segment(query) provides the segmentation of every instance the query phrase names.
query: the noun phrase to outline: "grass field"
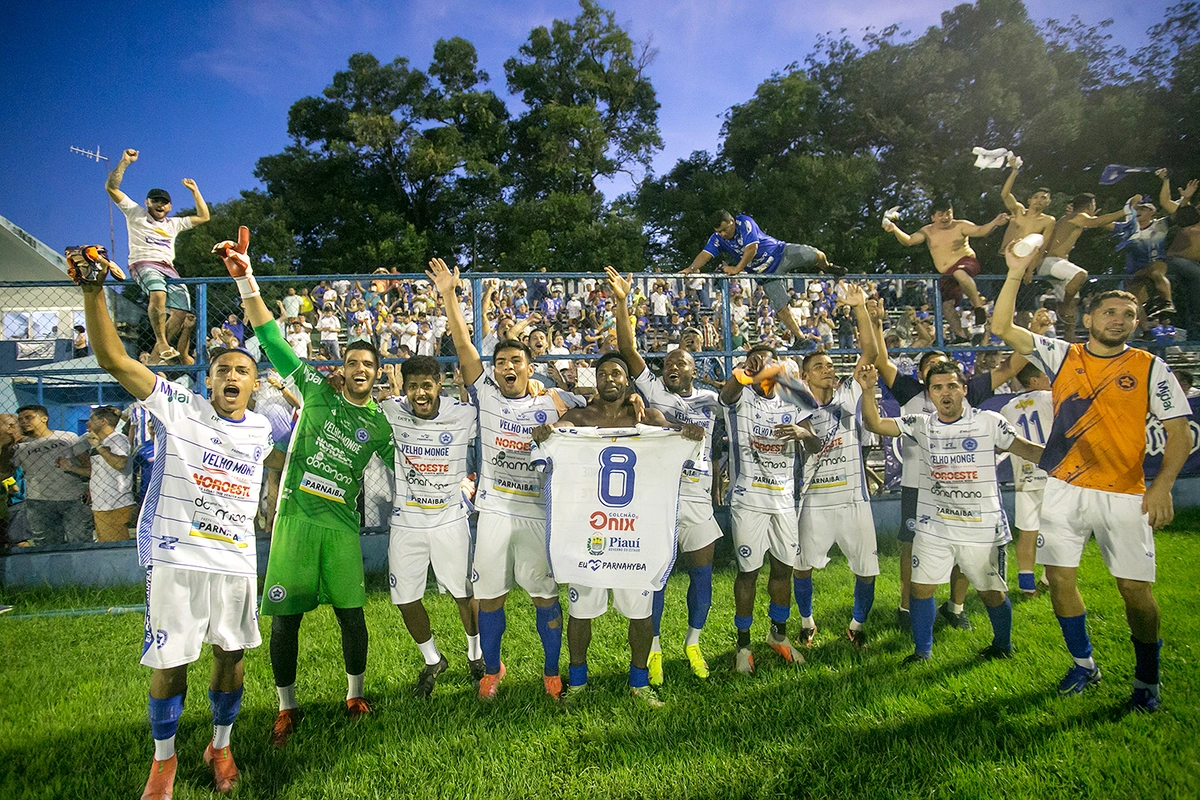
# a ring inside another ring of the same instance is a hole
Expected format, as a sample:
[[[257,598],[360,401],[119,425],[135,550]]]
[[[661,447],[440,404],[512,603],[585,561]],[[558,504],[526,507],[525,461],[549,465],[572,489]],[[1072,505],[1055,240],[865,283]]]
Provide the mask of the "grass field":
[[[841,557],[816,577],[817,644],[804,667],[786,667],[766,647],[755,647],[760,673],[748,678],[731,674],[733,569],[717,570],[713,610],[703,643],[714,673],[704,684],[692,678],[682,652],[685,577],[672,581],[663,628],[667,665],[666,708],[655,710],[636,705],[625,689],[628,664],[624,620],[611,613],[596,623],[590,666],[592,695],[568,713],[553,707],[541,692],[539,646],[531,606],[523,595],[511,597],[504,652],[509,674],[494,705],[482,705],[472,696],[453,604],[445,595],[428,603],[440,645],[452,660],[431,701],[417,701],[409,693],[421,661],[382,585],[369,592],[366,613],[372,637],[366,690],[376,713],[352,725],[344,717],[345,680],[334,618],[326,608],[308,617],[302,632],[298,693],[307,717],[284,752],[267,743],[277,704],[265,644],[246,658],[246,695],[231,743],[244,775],[234,798],[559,797],[1183,798],[1200,796],[1200,615],[1200,513],[1191,510],[1158,538],[1158,598],[1163,614],[1163,711],[1152,717],[1121,714],[1132,680],[1133,656],[1120,600],[1093,544],[1087,550],[1081,581],[1103,682],[1082,698],[1058,698],[1054,687],[1070,663],[1047,597],[1015,602],[1016,659],[982,664],[975,653],[991,639],[987,616],[974,596],[967,605],[976,629],[969,633],[938,628],[933,661],[905,671],[897,666],[912,642],[893,627],[897,566],[893,540],[885,540],[870,649],[860,654],[840,639],[852,605],[850,576]],[[142,789],[152,753],[146,714],[148,671],[139,665],[142,617],[128,615],[0,619],[0,798],[134,798]],[[176,740],[181,761],[175,797],[211,797],[211,777],[199,758],[211,731],[206,689],[212,659],[207,655],[190,669],[191,692]],[[0,598],[18,613],[141,603],[140,588],[99,592],[6,592]],[[765,638],[765,595],[755,621],[755,642]]]

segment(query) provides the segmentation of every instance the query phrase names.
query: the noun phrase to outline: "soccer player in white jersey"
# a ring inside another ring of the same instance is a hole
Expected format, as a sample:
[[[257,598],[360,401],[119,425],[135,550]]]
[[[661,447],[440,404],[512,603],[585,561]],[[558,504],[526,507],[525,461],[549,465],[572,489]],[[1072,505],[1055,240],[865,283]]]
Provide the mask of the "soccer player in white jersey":
[[[996,474],[996,450],[1007,451],[1036,463],[1043,448],[1021,437],[1004,418],[995,412],[976,409],[965,404],[966,381],[957,363],[943,361],[930,368],[926,376],[926,387],[937,411],[882,419],[873,393],[879,375],[873,365],[860,365],[854,376],[863,390],[862,415],[865,428],[882,436],[905,436],[907,444],[920,448],[921,468],[912,563],[911,611],[914,652],[904,660],[905,665],[931,659],[936,611],[934,596],[937,585],[949,582],[956,563],[984,603],[993,628],[993,642],[979,653],[985,659],[1011,658],[1012,605],[1007,595],[1005,545],[1012,539],[1002,508]]]
[[[475,437],[478,419],[475,406],[441,397],[442,368],[435,358],[415,355],[401,365],[403,395],[380,403],[381,409],[391,425],[396,444],[394,469],[395,487],[389,546],[389,582],[392,600],[399,608],[406,627],[421,651],[425,664],[412,691],[419,696],[431,696],[438,675],[448,668],[448,660],[439,652],[431,631],[429,618],[422,601],[431,564],[438,581],[454,597],[467,639],[467,660],[474,682],[483,678],[484,669],[470,584],[470,532],[460,484],[466,475],[468,446]]]
[[[1018,535],[1016,548],[1018,568],[1018,587],[1027,598],[1036,595],[1038,589],[1035,573],[1037,542],[1047,473],[1036,464],[1013,454],[1010,458],[1015,490],[1014,497],[1015,525]],[[1027,439],[1044,447],[1054,419],[1050,379],[1033,364],[1026,364],[1017,377],[1025,391],[1007,402],[999,412]]]
[[[838,380],[832,359],[820,350],[805,355],[801,367],[802,376],[817,404],[809,421],[822,448],[804,464],[808,488],[802,498],[798,529],[799,551],[794,562],[793,589],[801,618],[798,644],[810,648],[817,629],[813,613],[813,569],[823,569],[829,562],[828,552],[835,542],[846,557],[855,577],[853,613],[845,636],[857,647],[867,646],[867,636],[863,627],[873,604],[875,576],[879,574],[876,537],[862,455],[862,429],[859,411],[862,390],[851,375]],[[843,300],[856,314],[862,349],[858,364],[875,362],[875,340],[861,287],[847,284]]]
[[[721,410],[717,392],[695,387],[696,367],[692,355],[681,347],[671,351],[664,360],[661,379],[655,376],[638,353],[629,314],[615,313],[618,348],[629,369],[635,386],[645,399],[648,406],[661,412],[670,424],[695,424],[704,430],[702,461],[684,470],[679,497],[678,542],[689,576],[687,596],[688,626],[684,651],[694,674],[703,680],[709,676],[709,669],[700,647],[700,636],[712,604],[712,563],[715,543],[723,535],[714,517],[711,495],[712,433]],[[664,680],[660,633],[666,587],[655,593],[653,615],[654,634],[648,662],[650,685],[661,686]],[[620,313],[630,293],[630,281],[609,267],[606,271],[613,298]]]
[[[553,427],[557,428],[584,427],[613,428],[631,428],[639,424],[665,426],[667,421],[662,413],[650,406],[641,411],[630,402],[632,392],[628,365],[621,356],[610,352],[596,362],[597,394],[586,407],[569,409]],[[648,590],[612,589],[614,607],[629,620],[628,639],[631,651],[629,686],[634,696],[654,708],[664,705],[649,682],[648,660],[653,638],[652,612],[655,592]],[[568,642],[570,662],[568,694],[575,695],[587,685],[588,677],[587,655],[592,636],[592,620],[604,614],[607,609],[609,590],[573,584],[569,586]],[[550,424],[536,428],[533,435],[535,441],[544,442],[551,432]],[[699,426],[688,425],[685,434],[698,441],[705,435]]]
[[[803,663],[803,656],[792,645],[785,630],[791,609],[791,573],[798,550],[797,517],[795,491],[796,443],[802,440],[812,453],[821,445],[808,426],[807,417],[812,413],[788,404],[778,396],[773,381],[756,381],[749,377],[770,366],[775,358],[774,349],[761,345],[753,347],[722,388],[719,399],[726,410],[731,452],[732,522],[739,573],[734,584],[737,643],[734,667],[740,673],[751,674],[755,668],[750,640],[757,576],[764,563],[769,565],[768,585],[770,630],[766,643],[788,663]]]
[[[273,452],[270,421],[246,407],[258,383],[256,361],[244,350],[222,350],[214,355],[206,382],[211,396],[206,399],[160,377],[127,354],[106,307],[101,273],[97,282],[82,284],[87,332],[98,361],[150,414],[155,436],[155,465],[138,522],[138,561],[147,568],[145,635],[141,663],[152,668],[148,713],[156,751],[142,800],[171,798],[176,770],[175,735],[187,688],[187,665],[199,658],[203,643],[211,644],[214,658],[209,694],[215,732],[203,755],[211,767],[217,792],[229,792],[240,776],[230,750],[230,731],[240,708],[243,691],[243,651],[261,644],[256,607],[257,563],[254,524],[265,462]],[[282,455],[272,455],[274,469],[282,466]]]
[[[586,405],[582,397],[557,389],[534,392],[530,384],[534,363],[528,346],[508,338],[496,344],[492,368],[486,370],[470,336],[454,292],[459,282],[457,269],[450,270],[440,258],[432,260],[427,274],[443,299],[463,379],[478,410],[481,466],[475,502],[479,512],[472,579],[474,595],[479,602],[478,623],[485,673],[479,684],[479,699],[493,700],[506,671],[501,658],[501,641],[506,626],[505,599],[516,584],[529,593],[535,607],[537,630],[543,646],[543,682],[546,693],[557,701],[563,693],[559,667],[562,639],[562,616],[557,584],[550,571],[545,545],[545,509],[541,474],[530,464],[531,433],[537,425],[554,423],[570,407]]]

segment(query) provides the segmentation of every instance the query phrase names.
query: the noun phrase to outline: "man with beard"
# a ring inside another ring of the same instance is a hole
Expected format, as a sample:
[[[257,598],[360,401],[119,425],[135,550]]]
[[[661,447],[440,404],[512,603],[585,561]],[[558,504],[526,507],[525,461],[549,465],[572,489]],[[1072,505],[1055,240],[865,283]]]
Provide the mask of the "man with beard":
[[[283,748],[302,716],[295,695],[300,628],[304,614],[325,603],[332,606],[340,627],[348,689],[346,697],[347,714],[353,720],[371,711],[362,691],[367,661],[368,635],[363,612],[365,586],[360,538],[361,522],[357,505],[364,470],[374,454],[390,465],[395,454],[391,429],[371,395],[381,371],[378,352],[369,341],[352,341],[344,351],[342,388],[335,390],[322,373],[296,356],[261,297],[247,255],[249,230],[242,226],[237,243],[223,242],[213,247],[238,285],[244,308],[263,351],[283,379],[293,381],[303,401],[288,448],[264,586],[262,613],[272,617],[270,655],[280,709],[273,728],[272,744]]]
[[[632,388],[629,377],[630,368],[621,356],[610,352],[597,360],[597,393],[586,407],[572,409],[558,419],[553,427],[633,428],[640,423],[655,426],[666,426],[664,414],[652,407],[641,409],[631,402]],[[648,662],[653,636],[652,616],[655,592],[648,590],[612,589],[614,607],[629,620],[628,639],[631,651],[629,685],[634,696],[654,708],[663,705],[650,684]],[[574,696],[587,685],[587,654],[591,639],[592,621],[607,610],[608,589],[572,584],[569,588],[570,602],[568,628],[568,642],[570,659],[569,694]],[[552,427],[548,424],[534,429],[534,442],[542,443],[551,435]],[[688,425],[684,434],[697,441],[703,440],[704,432],[699,426]],[[633,480],[630,476],[626,485],[629,490],[633,489]]]
[[[687,592],[688,626],[684,649],[693,673],[700,679],[708,678],[709,669],[700,648],[700,638],[712,601],[712,563],[715,543],[723,535],[714,518],[711,496],[712,435],[721,413],[720,402],[716,392],[695,387],[696,367],[693,356],[684,346],[671,351],[664,360],[661,380],[651,372],[637,350],[629,315],[623,312],[630,290],[632,276],[623,279],[611,266],[605,272],[616,304],[615,314],[618,348],[636,387],[645,399],[648,407],[661,413],[670,423],[698,425],[705,432],[701,461],[684,470],[681,484],[678,525],[679,548],[689,575],[689,587]],[[650,685],[661,686],[664,680],[660,632],[666,588],[654,594],[653,635],[648,664]]]
[[[1101,681],[1086,626],[1086,610],[1077,586],[1077,573],[1084,545],[1093,534],[1124,601],[1135,654],[1134,686],[1128,709],[1152,713],[1159,707],[1160,613],[1152,592],[1156,564],[1153,532],[1173,520],[1172,487],[1190,452],[1189,403],[1165,362],[1154,354],[1125,345],[1137,326],[1138,308],[1135,296],[1115,289],[1090,296],[1084,322],[1089,334],[1087,343],[1072,344],[1038,335],[1013,324],[1014,298],[1029,259],[1016,257],[1011,248],[1006,253],[1008,276],[996,302],[993,332],[1040,367],[1050,377],[1055,419],[1039,466],[1047,472],[1037,562],[1044,565],[1053,607],[1074,663],[1059,684],[1060,694],[1078,694]],[[1145,420],[1150,414],[1161,421],[1166,436],[1161,469],[1148,488],[1144,484]]]
[[[406,627],[421,651],[425,663],[413,691],[416,696],[430,697],[438,675],[448,668],[447,658],[439,652],[431,631],[429,618],[421,599],[426,589],[428,569],[432,566],[437,580],[454,598],[467,639],[467,661],[475,683],[483,677],[484,669],[469,580],[471,537],[460,485],[466,476],[468,450],[477,430],[477,411],[473,405],[441,397],[442,370],[439,362],[428,356],[414,356],[400,365],[403,395],[380,403],[392,429],[396,445],[394,472],[395,488],[388,553],[390,596],[401,612]]]

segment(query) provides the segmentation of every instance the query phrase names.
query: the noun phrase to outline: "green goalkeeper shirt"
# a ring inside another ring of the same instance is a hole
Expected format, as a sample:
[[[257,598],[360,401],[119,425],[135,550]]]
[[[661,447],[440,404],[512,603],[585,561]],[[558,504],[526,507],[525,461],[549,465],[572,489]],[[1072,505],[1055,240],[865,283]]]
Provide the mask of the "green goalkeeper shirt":
[[[372,455],[377,453],[390,468],[394,457],[394,443],[389,423],[372,399],[363,407],[348,402],[341,392],[335,392],[320,372],[297,357],[290,345],[285,341],[276,324],[272,323],[253,328],[264,353],[281,376],[292,378],[302,399],[300,414],[289,443],[279,496],[278,515],[329,528],[359,531],[361,522],[356,500],[362,488],[363,472]]]

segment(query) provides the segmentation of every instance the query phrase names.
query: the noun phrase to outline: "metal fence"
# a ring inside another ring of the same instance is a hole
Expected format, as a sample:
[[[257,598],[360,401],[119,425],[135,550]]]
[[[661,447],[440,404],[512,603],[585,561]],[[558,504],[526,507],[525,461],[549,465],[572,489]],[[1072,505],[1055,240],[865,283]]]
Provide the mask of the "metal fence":
[[[50,429],[63,432],[61,450],[24,470],[25,496],[43,497],[49,486],[57,499],[70,499],[72,507],[53,519],[24,520],[10,498],[9,540],[29,538],[39,543],[104,541],[134,519],[148,427],[136,412],[125,425],[126,447],[108,447],[109,455],[126,449],[127,463],[102,455],[86,437],[95,406],[129,407],[133,399],[99,367],[76,327],[82,325],[82,298],[77,286],[67,283],[0,282],[3,336],[0,340],[0,416],[32,403],[48,408]],[[300,350],[308,349],[313,364],[333,374],[340,365],[339,353],[353,337],[370,338],[383,352],[388,369],[402,362],[406,352],[427,353],[450,365],[456,361],[434,289],[422,275],[260,276],[261,294]],[[696,353],[699,382],[719,385],[749,343],[787,341],[778,315],[765,306],[759,280],[743,276],[636,273],[630,303],[637,317],[637,347],[651,365],[681,342]],[[485,354],[485,328],[522,323],[524,311],[542,314],[529,328],[542,328],[550,350],[539,357],[538,378],[585,393],[594,385],[593,361],[613,334],[612,306],[603,275],[588,273],[464,274],[461,301],[478,349]],[[894,358],[907,370],[920,352],[949,349],[969,372],[995,365],[1006,348],[988,344],[947,344],[939,275],[849,275],[884,301]],[[187,362],[150,367],[204,395],[209,346],[232,341],[257,353],[253,330],[244,323],[236,285],[228,278],[196,278],[173,281],[189,289],[194,313],[184,321]],[[835,281],[823,276],[791,275],[773,279],[787,282],[794,314],[810,339],[799,349],[776,348],[793,356],[820,347],[832,354],[840,369],[848,371],[857,355],[851,326],[839,317]],[[108,305],[131,357],[143,356],[153,341],[142,295],[133,283],[109,286]],[[383,530],[390,512],[392,484],[384,465],[375,464],[364,477],[363,527],[367,531]],[[1200,363],[1200,342],[1186,342],[1186,332],[1162,329],[1156,341],[1139,343],[1184,366]],[[281,391],[265,382],[256,400],[285,425],[290,410]],[[504,302],[487,326],[481,324],[485,293],[497,292]],[[980,292],[991,299],[1005,276],[978,276]],[[270,532],[272,495],[265,491],[259,530]],[[1037,284],[1023,292],[1022,304],[1030,310],[1043,302]],[[1121,278],[1114,276],[1092,281],[1095,287],[1112,288]],[[327,290],[336,294],[330,315],[323,310]],[[123,472],[130,477],[125,483],[113,476]],[[447,370],[447,391],[455,391]]]

